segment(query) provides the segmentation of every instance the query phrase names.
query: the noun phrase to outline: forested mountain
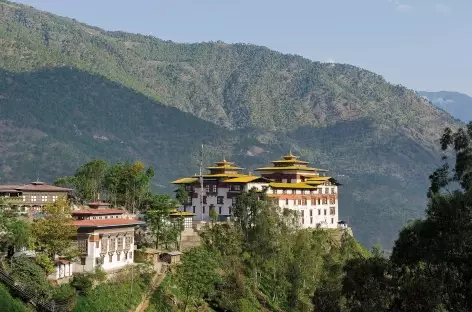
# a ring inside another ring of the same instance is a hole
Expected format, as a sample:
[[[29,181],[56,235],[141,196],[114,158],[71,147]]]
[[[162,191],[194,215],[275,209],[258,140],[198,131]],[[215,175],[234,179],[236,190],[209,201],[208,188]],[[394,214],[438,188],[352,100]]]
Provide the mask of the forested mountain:
[[[419,91],[418,94],[423,97],[424,97],[430,101],[435,105],[446,111],[454,117],[462,121],[467,123],[472,121],[472,97],[462,93],[456,92],[445,91],[433,92]]]
[[[26,182],[38,176],[48,182],[59,176],[70,175],[79,165],[92,158],[104,158],[112,161],[139,159],[156,167],[155,189],[171,192],[169,183],[172,179],[198,172],[197,159],[201,142],[205,144],[205,164],[226,157],[249,169],[265,164],[287,152],[289,148],[316,166],[329,168],[344,185],[340,195],[341,216],[352,224],[356,238],[368,246],[378,242],[389,248],[402,224],[410,218],[423,215],[426,204],[427,175],[439,164],[438,140],[441,130],[447,126],[454,128],[460,124],[449,115],[402,86],[391,85],[378,75],[349,65],[313,62],[298,56],[286,55],[259,46],[216,42],[192,44],[180,44],[151,37],[120,32],[111,32],[10,2],[0,1],[0,178],[5,182]]]

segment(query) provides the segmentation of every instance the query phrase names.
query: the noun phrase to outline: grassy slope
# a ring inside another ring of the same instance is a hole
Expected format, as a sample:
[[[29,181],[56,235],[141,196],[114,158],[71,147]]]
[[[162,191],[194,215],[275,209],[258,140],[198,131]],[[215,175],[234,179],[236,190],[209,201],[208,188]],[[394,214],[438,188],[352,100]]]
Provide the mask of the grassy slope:
[[[351,220],[356,237],[367,246],[379,242],[388,247],[404,219],[421,215],[425,206],[426,177],[440,159],[435,148],[442,127],[458,125],[451,117],[402,87],[388,84],[380,76],[352,66],[323,64],[249,45],[228,45],[223,43],[177,44],[149,37],[118,32],[108,32],[30,8],[0,1],[0,90],[1,178],[13,182],[22,182],[39,174],[41,178],[50,180],[59,175],[70,174],[76,166],[91,158],[102,157],[113,161],[139,158],[156,166],[157,172],[155,183],[157,189],[168,190],[170,179],[196,172],[198,149],[201,140],[208,146],[206,163],[225,156],[248,168],[254,168],[278,157],[292,147],[304,158],[343,176],[345,184],[341,198],[341,217]],[[248,156],[248,151],[256,147],[263,152],[256,157]]]

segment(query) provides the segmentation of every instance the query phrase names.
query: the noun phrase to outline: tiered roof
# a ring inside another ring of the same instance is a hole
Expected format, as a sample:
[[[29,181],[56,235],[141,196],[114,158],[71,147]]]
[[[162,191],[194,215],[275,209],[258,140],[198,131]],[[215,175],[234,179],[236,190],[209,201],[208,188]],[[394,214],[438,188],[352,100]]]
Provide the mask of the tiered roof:
[[[310,171],[315,172],[328,171],[325,169],[313,168],[308,166],[309,162],[299,160],[297,156],[293,155],[290,150],[289,155],[282,156],[280,160],[270,161],[274,165],[270,167],[265,167],[257,168],[256,171],[282,171],[289,170]]]
[[[238,173],[243,169],[234,165],[234,162],[229,162],[224,159],[223,161],[217,162],[215,166],[206,167],[211,173],[202,175],[205,178],[222,178],[224,183],[246,183],[262,181],[265,182],[270,182],[270,186],[273,188],[291,188],[316,189],[318,185],[322,184],[328,181],[336,183],[331,177],[319,176],[312,176],[318,172],[324,172],[328,170],[324,169],[314,168],[308,166],[309,162],[303,161],[298,159],[298,156],[293,155],[290,150],[289,154],[282,156],[280,160],[270,161],[274,165],[271,167],[264,167],[255,169],[258,171],[289,171],[294,170],[310,172],[309,176],[307,176],[305,182],[293,183],[283,183],[271,182],[271,180],[263,177],[250,174],[246,174]],[[174,184],[191,184],[199,181],[199,177],[197,176],[178,179],[172,182]]]
[[[225,160],[217,162],[215,166],[210,166],[206,168],[211,172],[203,175],[204,178],[224,178],[228,179],[237,178],[243,178],[252,177],[252,176],[240,173],[239,173],[243,168],[234,165],[234,162],[229,162]],[[188,177],[179,179],[172,182],[174,184],[191,184],[199,181],[198,175],[193,177]]]

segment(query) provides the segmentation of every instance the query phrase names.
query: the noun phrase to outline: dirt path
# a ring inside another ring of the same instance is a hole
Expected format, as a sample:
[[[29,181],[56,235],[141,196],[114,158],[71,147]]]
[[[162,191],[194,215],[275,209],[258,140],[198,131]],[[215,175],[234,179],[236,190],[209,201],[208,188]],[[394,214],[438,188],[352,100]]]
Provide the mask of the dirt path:
[[[149,305],[149,301],[151,297],[154,292],[159,286],[166,276],[165,272],[161,273],[157,273],[152,282],[151,283],[150,288],[146,295],[142,301],[138,306],[135,311],[136,312],[143,312],[146,310]]]

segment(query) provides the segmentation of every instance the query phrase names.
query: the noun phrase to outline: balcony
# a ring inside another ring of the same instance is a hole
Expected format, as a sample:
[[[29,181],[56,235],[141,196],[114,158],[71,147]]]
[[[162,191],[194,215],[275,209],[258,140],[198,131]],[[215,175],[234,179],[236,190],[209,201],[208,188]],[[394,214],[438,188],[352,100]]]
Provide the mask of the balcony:
[[[20,205],[24,203],[23,198],[24,197],[10,197],[4,196],[6,197],[0,197],[0,203],[3,202],[8,205]]]

